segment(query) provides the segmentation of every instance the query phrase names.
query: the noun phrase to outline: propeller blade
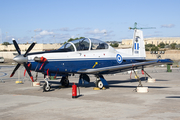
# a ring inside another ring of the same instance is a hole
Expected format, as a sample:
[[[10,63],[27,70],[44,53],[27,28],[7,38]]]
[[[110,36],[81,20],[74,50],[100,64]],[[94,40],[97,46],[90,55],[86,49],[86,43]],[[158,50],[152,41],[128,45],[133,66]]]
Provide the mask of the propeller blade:
[[[33,42],[28,49],[24,55],[25,58],[27,55],[32,49],[35,45],[35,42]]]
[[[13,39],[13,43],[16,49],[19,54],[20,55],[21,55],[21,51],[16,41],[14,40]]]
[[[15,68],[10,76],[11,78],[13,76],[16,71],[20,66],[22,64],[17,64]]]
[[[23,63],[26,70],[30,77],[32,81],[33,82],[34,82],[33,77],[31,73],[29,68],[25,62]]]

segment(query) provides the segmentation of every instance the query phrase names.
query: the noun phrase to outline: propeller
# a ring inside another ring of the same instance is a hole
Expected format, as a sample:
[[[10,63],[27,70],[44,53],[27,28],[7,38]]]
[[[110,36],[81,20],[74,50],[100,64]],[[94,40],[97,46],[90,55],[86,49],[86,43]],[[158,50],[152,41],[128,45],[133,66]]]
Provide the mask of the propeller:
[[[24,55],[25,58],[27,55],[32,49],[35,45],[35,42],[33,42],[28,49]]]
[[[13,41],[13,43],[19,55],[13,58],[14,61],[18,63],[10,76],[11,77],[12,77],[20,66],[22,64],[23,64],[26,70],[32,81],[33,82],[34,82],[33,77],[27,64],[28,60],[27,54],[32,50],[35,45],[35,42],[32,43],[24,55],[21,55],[21,51],[16,41],[14,40],[16,39],[12,39]]]

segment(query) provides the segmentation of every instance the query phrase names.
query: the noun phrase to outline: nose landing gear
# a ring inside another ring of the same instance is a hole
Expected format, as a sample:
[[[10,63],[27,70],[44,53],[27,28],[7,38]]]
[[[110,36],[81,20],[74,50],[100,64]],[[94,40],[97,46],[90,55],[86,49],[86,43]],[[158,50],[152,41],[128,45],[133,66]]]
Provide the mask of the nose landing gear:
[[[51,87],[51,86],[48,81],[49,77],[47,75],[46,78],[43,80],[45,80],[45,84],[43,86],[43,92],[47,92],[50,91]]]

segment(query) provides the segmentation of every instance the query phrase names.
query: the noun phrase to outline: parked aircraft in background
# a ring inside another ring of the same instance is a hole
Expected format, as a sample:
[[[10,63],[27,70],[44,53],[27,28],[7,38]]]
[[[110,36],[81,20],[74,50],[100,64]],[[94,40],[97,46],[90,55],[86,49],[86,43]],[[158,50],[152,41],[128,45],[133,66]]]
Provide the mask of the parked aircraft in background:
[[[142,69],[144,72],[144,67],[150,65],[157,64],[172,63],[172,60],[168,59],[152,59],[154,60],[145,59],[146,56],[145,51],[145,47],[144,43],[143,34],[141,30],[134,29],[134,33],[133,42],[132,48],[126,49],[115,49],[110,46],[106,43],[102,41],[92,38],[85,38],[72,41],[65,44],[60,48],[58,50],[48,51],[41,52],[29,53],[34,47],[35,43],[32,43],[28,49],[25,54],[21,54],[20,48],[14,39],[13,40],[14,45],[19,55],[12,59],[18,63],[11,75],[11,78],[22,63],[23,64],[29,75],[33,83],[34,80],[30,70],[41,73],[47,76],[62,76],[61,81],[62,86],[69,86],[69,81],[68,76],[72,74],[79,74],[79,84],[83,81],[90,81],[89,74],[94,74],[96,78],[95,82],[97,87],[102,88],[109,85],[103,76],[105,74],[115,73],[138,69]],[[45,92],[50,90],[50,85],[48,81],[48,77],[45,78],[45,83],[43,87]],[[142,86],[140,79],[139,80],[139,86]]]

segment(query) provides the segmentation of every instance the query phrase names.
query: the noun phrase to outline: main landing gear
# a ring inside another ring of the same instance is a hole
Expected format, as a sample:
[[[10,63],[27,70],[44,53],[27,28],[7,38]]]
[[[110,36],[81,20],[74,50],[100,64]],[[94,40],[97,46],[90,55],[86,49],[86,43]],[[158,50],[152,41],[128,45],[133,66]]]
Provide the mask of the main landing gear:
[[[63,87],[68,87],[69,85],[69,83],[68,76],[63,76],[60,82]]]
[[[107,82],[102,75],[96,75],[96,79],[95,83],[96,87],[100,88],[101,89],[104,87],[108,87],[108,83]]]
[[[78,84],[81,86],[87,84],[89,84],[90,80],[89,76],[86,74],[82,74],[79,76],[79,80]]]
[[[101,89],[104,87],[108,87],[108,83],[107,82],[102,75],[98,74],[99,75],[95,75],[96,79],[95,84],[95,86]],[[89,83],[90,81],[90,79],[88,75],[86,74],[81,74],[79,77],[79,83],[77,84],[81,85],[85,84],[84,85]]]
[[[101,80],[97,80],[96,85],[96,87],[100,88],[101,89],[102,89],[104,85],[103,84]]]

